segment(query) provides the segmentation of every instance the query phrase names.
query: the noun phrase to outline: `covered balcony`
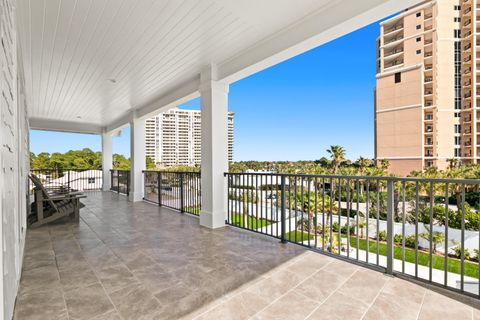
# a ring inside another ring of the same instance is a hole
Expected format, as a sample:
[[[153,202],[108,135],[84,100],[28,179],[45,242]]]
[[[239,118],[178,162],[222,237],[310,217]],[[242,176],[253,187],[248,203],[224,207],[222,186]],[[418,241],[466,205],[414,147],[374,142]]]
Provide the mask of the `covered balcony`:
[[[317,1],[295,3],[269,0],[260,2],[216,1],[50,1],[5,0],[0,4],[2,36],[2,103],[0,201],[2,211],[0,268],[3,274],[0,307],[2,319],[299,319],[376,319],[380,317],[472,319],[478,316],[478,263],[466,257],[465,250],[477,248],[475,227],[455,210],[455,231],[448,223],[433,227],[433,205],[442,205],[442,198],[457,197],[459,207],[466,208],[465,191],[478,190],[479,181],[459,180],[444,181],[395,178],[273,174],[248,175],[228,172],[228,101],[230,84],[420,2],[419,0]],[[39,181],[52,187],[86,189],[74,184],[81,180],[94,185],[80,201],[84,204],[72,221],[66,217],[31,229],[31,197],[49,192],[29,184],[29,129],[95,134],[102,137],[102,170],[93,177],[80,173],[57,172],[43,176]],[[182,173],[149,172],[145,170],[145,119],[197,97],[201,97],[201,172]],[[131,170],[113,170],[112,137],[125,127],[130,127]],[[447,234],[443,244],[433,241],[434,231]],[[448,239],[459,242],[453,248]],[[391,66],[401,66],[400,59]]]

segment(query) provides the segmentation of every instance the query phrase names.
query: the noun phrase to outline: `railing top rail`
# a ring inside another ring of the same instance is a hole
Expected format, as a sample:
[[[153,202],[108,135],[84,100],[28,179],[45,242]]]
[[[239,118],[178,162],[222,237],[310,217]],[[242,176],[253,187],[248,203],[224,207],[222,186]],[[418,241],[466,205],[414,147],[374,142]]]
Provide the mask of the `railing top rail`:
[[[144,170],[141,172],[146,173],[164,173],[187,174],[200,174],[200,172],[192,171],[174,171],[156,170]]]
[[[128,172],[131,170],[129,169],[110,169],[110,172],[116,171],[123,172]]]
[[[232,175],[270,176],[274,176],[283,177],[281,176],[290,177],[319,178],[335,179],[358,180],[372,180],[397,181],[414,182],[443,183],[466,184],[476,184],[480,185],[480,179],[467,179],[445,178],[432,178],[410,177],[379,176],[368,176],[346,175],[318,174],[299,174],[277,173],[241,173],[228,172],[224,173],[225,176]]]
[[[100,168],[57,168],[59,169],[53,168],[30,168],[30,171],[70,171],[89,170],[102,170],[101,166]]]

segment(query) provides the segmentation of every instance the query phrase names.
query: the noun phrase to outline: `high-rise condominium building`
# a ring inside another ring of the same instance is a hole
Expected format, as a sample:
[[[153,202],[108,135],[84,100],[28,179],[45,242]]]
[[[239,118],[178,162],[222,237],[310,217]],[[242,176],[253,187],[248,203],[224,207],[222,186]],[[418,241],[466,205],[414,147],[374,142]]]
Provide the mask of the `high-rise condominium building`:
[[[145,136],[146,142],[146,156],[149,156],[154,162],[163,166],[168,167],[179,165],[185,165],[189,166],[200,165],[201,159],[201,112],[194,110],[183,110],[175,108],[146,120]],[[228,157],[229,161],[233,161],[233,135],[234,113],[230,112],[228,115]]]
[[[377,160],[389,159],[391,171],[400,174],[407,174],[414,170],[420,170],[433,166],[444,170],[448,165],[448,159],[455,158],[464,163],[478,162],[480,147],[477,147],[477,121],[479,117],[477,85],[477,75],[480,76],[476,51],[480,44],[477,40],[477,33],[480,29],[477,25],[479,11],[477,0],[439,0],[425,2],[409,9],[381,23],[381,31],[377,43],[377,80],[375,96],[375,156]]]

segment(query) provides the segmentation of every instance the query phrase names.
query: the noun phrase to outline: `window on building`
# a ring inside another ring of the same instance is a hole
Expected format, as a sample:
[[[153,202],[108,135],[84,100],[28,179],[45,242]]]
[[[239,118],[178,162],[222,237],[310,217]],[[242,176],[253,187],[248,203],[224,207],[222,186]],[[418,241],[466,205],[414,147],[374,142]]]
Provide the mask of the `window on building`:
[[[454,37],[457,38],[461,38],[461,30],[457,29],[455,30],[454,31]]]
[[[459,5],[454,5],[454,10],[460,11],[461,10],[461,6]]]
[[[416,15],[416,17],[420,17],[421,16],[421,12],[417,12]]]
[[[454,152],[454,156],[457,157],[461,157],[461,148],[455,148]]]
[[[421,41],[421,37],[417,37],[416,40],[416,42],[420,42]]]
[[[456,136],[454,137],[455,141],[454,139],[455,145],[461,145],[461,138],[460,136]]]
[[[94,184],[95,182],[95,178],[94,177],[92,178],[88,178],[88,184]]]
[[[421,50],[419,49],[420,50],[416,50],[416,54],[419,55],[417,54],[421,54]]]
[[[421,25],[416,25],[416,29],[418,30],[421,29]]]
[[[455,124],[455,133],[461,133],[461,125],[459,124]]]
[[[426,167],[431,168],[429,167],[433,167],[433,161],[426,161]]]
[[[398,72],[396,73],[395,73],[394,77],[395,79],[395,83],[400,83],[401,81],[401,74],[402,73]]]
[[[460,112],[455,112],[454,115],[455,118],[460,118],[461,114]]]
[[[461,22],[461,18],[459,17],[455,17],[454,20],[454,22]]]

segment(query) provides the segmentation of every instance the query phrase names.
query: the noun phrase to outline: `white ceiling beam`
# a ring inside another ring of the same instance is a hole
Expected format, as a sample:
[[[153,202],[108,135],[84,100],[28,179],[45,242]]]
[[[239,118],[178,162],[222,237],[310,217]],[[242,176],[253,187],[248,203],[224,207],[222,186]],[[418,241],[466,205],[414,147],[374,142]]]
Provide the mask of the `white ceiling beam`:
[[[219,64],[219,79],[231,83],[239,80],[326,43],[393,14],[424,1],[424,0],[353,0],[339,1],[332,1],[332,2],[321,10],[270,38],[244,51],[235,57]]]
[[[105,129],[106,132],[110,132],[123,129],[134,118],[142,118],[147,119],[160,113],[166,111],[179,105],[187,102],[199,96],[199,89],[200,81],[199,76],[195,78],[184,82],[180,85],[167,91],[167,93],[158,97],[154,100],[147,104],[129,112],[123,116],[109,124]]]
[[[218,66],[218,79],[230,83],[234,82],[317,47],[328,42],[402,10],[420,3],[425,0],[404,0],[400,1],[394,0],[333,0],[321,10],[309,16],[303,20],[231,58]],[[199,90],[200,81],[199,75],[194,78],[183,82],[179,85],[164,91],[165,93],[144,106],[137,106],[126,114],[106,126],[103,130],[110,132],[126,127],[133,117],[148,118],[199,96]]]
[[[37,118],[30,118],[29,121],[30,129],[38,130],[53,131],[74,133],[95,134],[102,134],[102,127],[99,125],[80,122],[63,121],[57,120]]]

